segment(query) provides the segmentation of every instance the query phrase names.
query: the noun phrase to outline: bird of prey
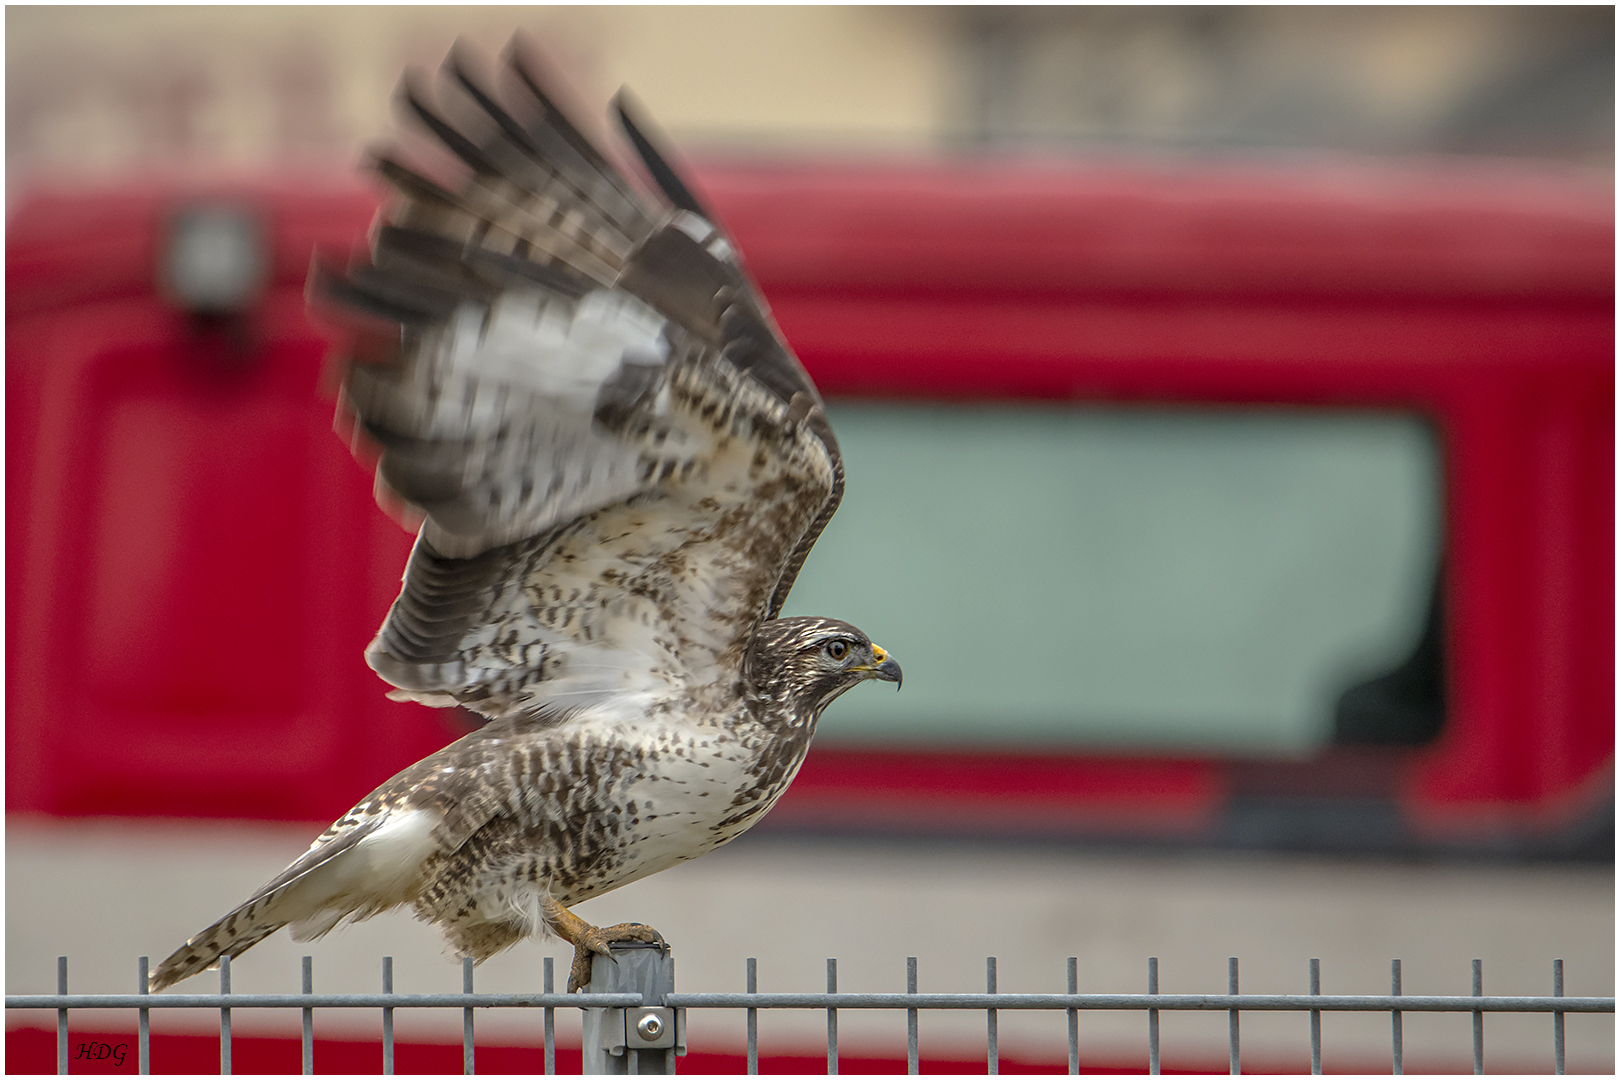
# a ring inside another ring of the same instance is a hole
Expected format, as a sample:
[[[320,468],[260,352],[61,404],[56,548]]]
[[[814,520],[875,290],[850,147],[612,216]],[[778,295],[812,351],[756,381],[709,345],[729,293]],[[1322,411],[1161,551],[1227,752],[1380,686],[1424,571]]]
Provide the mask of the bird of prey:
[[[784,342],[729,239],[617,98],[616,114],[659,194],[643,195],[556,107],[517,40],[492,77],[458,46],[434,90],[407,75],[403,106],[447,151],[458,175],[431,179],[386,152],[376,164],[393,191],[371,229],[369,259],[311,274],[311,300],[354,319],[338,412],[376,453],[379,500],[421,519],[401,591],[365,658],[399,698],[474,710],[486,724],[386,781],[318,837],[309,850],[237,908],[178,948],[150,977],[155,991],[238,955],[284,925],[301,941],[403,904],[440,927],[454,953],[480,961],[532,935],[555,933],[575,946],[569,991],[589,982],[591,958],[616,941],[662,939],[643,923],[595,928],[568,910],[576,904],[719,847],[759,821],[800,768],[820,713],[839,695],[866,679],[901,682],[900,666],[856,627],[836,619],[778,617],[801,565],[839,503],[845,479],[837,445],[813,382]]]

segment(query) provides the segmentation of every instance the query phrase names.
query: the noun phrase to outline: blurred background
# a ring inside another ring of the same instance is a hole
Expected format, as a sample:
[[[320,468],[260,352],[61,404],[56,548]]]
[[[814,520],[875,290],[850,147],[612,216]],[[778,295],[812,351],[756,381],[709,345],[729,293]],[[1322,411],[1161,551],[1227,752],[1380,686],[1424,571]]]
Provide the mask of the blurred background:
[[[910,954],[924,990],[976,990],[994,954],[1003,991],[1060,991],[1072,955],[1085,992],[1141,991],[1153,955],[1166,992],[1222,992],[1228,955],[1242,957],[1246,992],[1301,992],[1314,956],[1327,993],[1381,993],[1399,956],[1408,993],[1464,993],[1477,956],[1490,993],[1545,994],[1561,957],[1569,994],[1613,994],[1613,292],[1614,24],[1612,7],[17,8],[6,10],[7,402],[7,993],[49,992],[62,954],[75,992],[132,990],[137,955],[159,959],[278,870],[363,792],[465,730],[466,718],[387,700],[360,655],[395,592],[411,538],[372,505],[370,478],[333,434],[322,331],[303,314],[310,252],[359,246],[380,191],[360,170],[365,150],[402,130],[389,107],[403,68],[434,70],[458,36],[494,57],[517,28],[533,35],[576,119],[608,141],[604,102],[627,84],[664,131],[739,243],[789,340],[827,396],[851,477],[845,503],[795,588],[790,613],[836,614],[863,626],[906,665],[904,694],[852,693],[827,716],[801,777],[766,822],[727,849],[585,905],[586,919],[652,921],[674,942],[683,991],[741,989],[746,956],[759,957],[761,990],[815,989],[836,955],[843,989],[901,990]],[[403,992],[459,989],[432,929],[393,914],[306,946],[277,934],[234,967],[237,991],[292,992],[307,953],[321,990],[373,990],[388,954]],[[1082,1017],[1083,1063],[1096,1070],[1145,1070],[1145,1023],[1136,1015]],[[1486,1036],[1490,1071],[1551,1071],[1550,1020],[1492,1016]],[[840,1019],[845,1071],[904,1069],[904,1023],[865,1014]],[[1407,1017],[1409,1071],[1468,1071],[1467,1017]],[[1308,1062],[1304,1017],[1245,1016],[1245,1068],[1296,1071]],[[1063,1018],[1002,1015],[1003,1069],[1063,1070]],[[1323,1026],[1328,1071],[1387,1068],[1387,1018],[1342,1016]],[[1164,1019],[1165,1068],[1225,1070],[1225,1019],[1177,1014]],[[297,1018],[239,1015],[238,1071],[296,1068]],[[773,1013],[760,1022],[766,1069],[816,1068],[821,1018]],[[318,1068],[374,1068],[376,1017],[318,1016]],[[454,1068],[457,1017],[401,1017],[400,1071]],[[205,1017],[157,1015],[156,1068],[209,1069],[216,1052]],[[950,1014],[922,1019],[929,1068],[983,1068],[983,1031]],[[483,1070],[533,1070],[531,1019],[479,1017]],[[693,1017],[691,1069],[742,1070],[742,1018]],[[479,969],[480,990],[532,990],[554,944],[523,946]],[[1571,1016],[1570,1071],[1613,1072],[1613,1021]],[[8,1016],[8,1068],[51,1067],[51,1017]],[[189,280],[179,266],[198,221],[224,223],[238,260]],[[127,1018],[84,1013],[74,1030],[116,1037]]]

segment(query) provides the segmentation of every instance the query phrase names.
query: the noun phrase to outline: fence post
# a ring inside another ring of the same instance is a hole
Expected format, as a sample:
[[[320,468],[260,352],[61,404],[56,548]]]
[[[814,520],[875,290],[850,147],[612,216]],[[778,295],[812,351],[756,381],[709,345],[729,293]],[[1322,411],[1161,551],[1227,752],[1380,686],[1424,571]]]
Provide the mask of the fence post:
[[[66,1076],[69,1071],[69,1034],[68,1009],[57,1009],[57,1074]],[[68,991],[68,957],[58,956],[58,981],[57,994],[65,996]]]
[[[593,956],[592,979],[586,990],[590,993],[641,993],[644,1005],[625,1009],[582,1009],[582,1073],[590,1075],[675,1074],[675,1058],[685,1051],[684,1011],[662,1007],[665,995],[674,992],[674,962],[668,944],[629,942],[609,945],[613,957]]]

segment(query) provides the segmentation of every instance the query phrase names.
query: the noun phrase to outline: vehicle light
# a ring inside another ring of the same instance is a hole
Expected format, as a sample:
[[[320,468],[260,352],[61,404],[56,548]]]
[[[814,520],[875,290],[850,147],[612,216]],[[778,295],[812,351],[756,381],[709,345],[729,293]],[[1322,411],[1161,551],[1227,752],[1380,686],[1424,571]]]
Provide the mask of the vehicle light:
[[[263,223],[256,213],[240,206],[187,206],[170,218],[159,267],[160,284],[172,303],[197,315],[222,315],[246,311],[257,300],[270,274],[268,244]]]

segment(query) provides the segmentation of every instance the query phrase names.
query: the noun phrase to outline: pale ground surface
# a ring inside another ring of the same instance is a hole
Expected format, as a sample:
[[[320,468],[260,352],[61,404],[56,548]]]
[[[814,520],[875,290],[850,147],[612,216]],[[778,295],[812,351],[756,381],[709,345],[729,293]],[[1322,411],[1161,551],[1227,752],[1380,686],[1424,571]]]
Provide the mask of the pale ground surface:
[[[1107,854],[1005,845],[919,846],[899,841],[857,843],[756,837],[581,906],[581,915],[600,924],[637,919],[655,924],[674,944],[681,990],[741,991],[747,956],[756,956],[761,991],[823,990],[826,958],[837,957],[842,990],[903,991],[906,956],[918,956],[921,991],[982,991],[986,956],[996,955],[1003,992],[1062,992],[1066,956],[1079,956],[1081,992],[1144,992],[1147,956],[1159,956],[1163,993],[1225,992],[1227,956],[1240,956],[1244,992],[1305,992],[1309,957],[1320,957],[1324,993],[1387,993],[1391,957],[1402,957],[1406,993],[1469,993],[1471,958],[1483,958],[1487,993],[1550,994],[1552,959],[1566,961],[1566,994],[1614,994],[1613,876],[1610,867],[1450,865],[1428,866],[1255,855]],[[67,954],[73,992],[130,992],[141,953],[157,961],[289,862],[319,830],[314,826],[101,822],[70,824],[11,821],[7,829],[6,991],[53,992],[56,956]],[[302,946],[280,931],[235,964],[232,988],[239,992],[297,992],[300,955],[313,955],[317,991],[379,990],[381,955],[393,955],[399,992],[457,992],[460,972],[443,957],[437,932],[397,912]],[[1470,1021],[1466,1015],[1409,1016],[1404,1029],[1407,1070],[1469,1071]],[[1490,1071],[1551,1071],[1550,1017],[1491,1016],[1485,1024]],[[1308,1067],[1307,1019],[1300,1014],[1248,1014],[1241,1019],[1244,1056],[1256,1065]],[[1323,1019],[1326,1066],[1388,1068],[1389,1017],[1332,1015]],[[1223,1064],[1227,1025],[1225,1015],[1164,1014],[1165,1066]],[[1145,1056],[1145,1019],[1137,1013],[1081,1015],[1084,1055],[1125,1064]],[[478,969],[477,988],[496,993],[539,989],[540,957],[554,954],[561,981],[570,951],[553,943],[521,946]],[[1003,1053],[1061,1063],[1066,1053],[1062,1014],[1012,1014],[999,1014]],[[904,1017],[845,1011],[840,1016],[840,1046],[845,1053],[904,1056]],[[984,1018],[972,1013],[922,1014],[924,1051],[970,1057],[984,1052]],[[760,1017],[764,1051],[816,1053],[824,1049],[824,1013],[776,1012]],[[1613,1017],[1569,1017],[1570,1071],[1613,1072]],[[693,1015],[693,1045],[740,1053],[743,1028],[740,1013]],[[538,1042],[538,1017],[515,1011],[478,1014],[481,1042]],[[460,1015],[422,1011],[398,1018],[400,1039],[459,1041]],[[334,1037],[376,1036],[378,1016],[334,1011],[316,1016],[317,1032]],[[236,1012],[236,1032],[297,1035],[298,1015]],[[153,1014],[157,1029],[218,1030],[213,1015]],[[558,1020],[564,1042],[577,1041],[577,1020],[565,1009]],[[117,1031],[132,1021],[108,1015],[83,1022]],[[218,987],[210,973],[180,987],[198,993]]]

